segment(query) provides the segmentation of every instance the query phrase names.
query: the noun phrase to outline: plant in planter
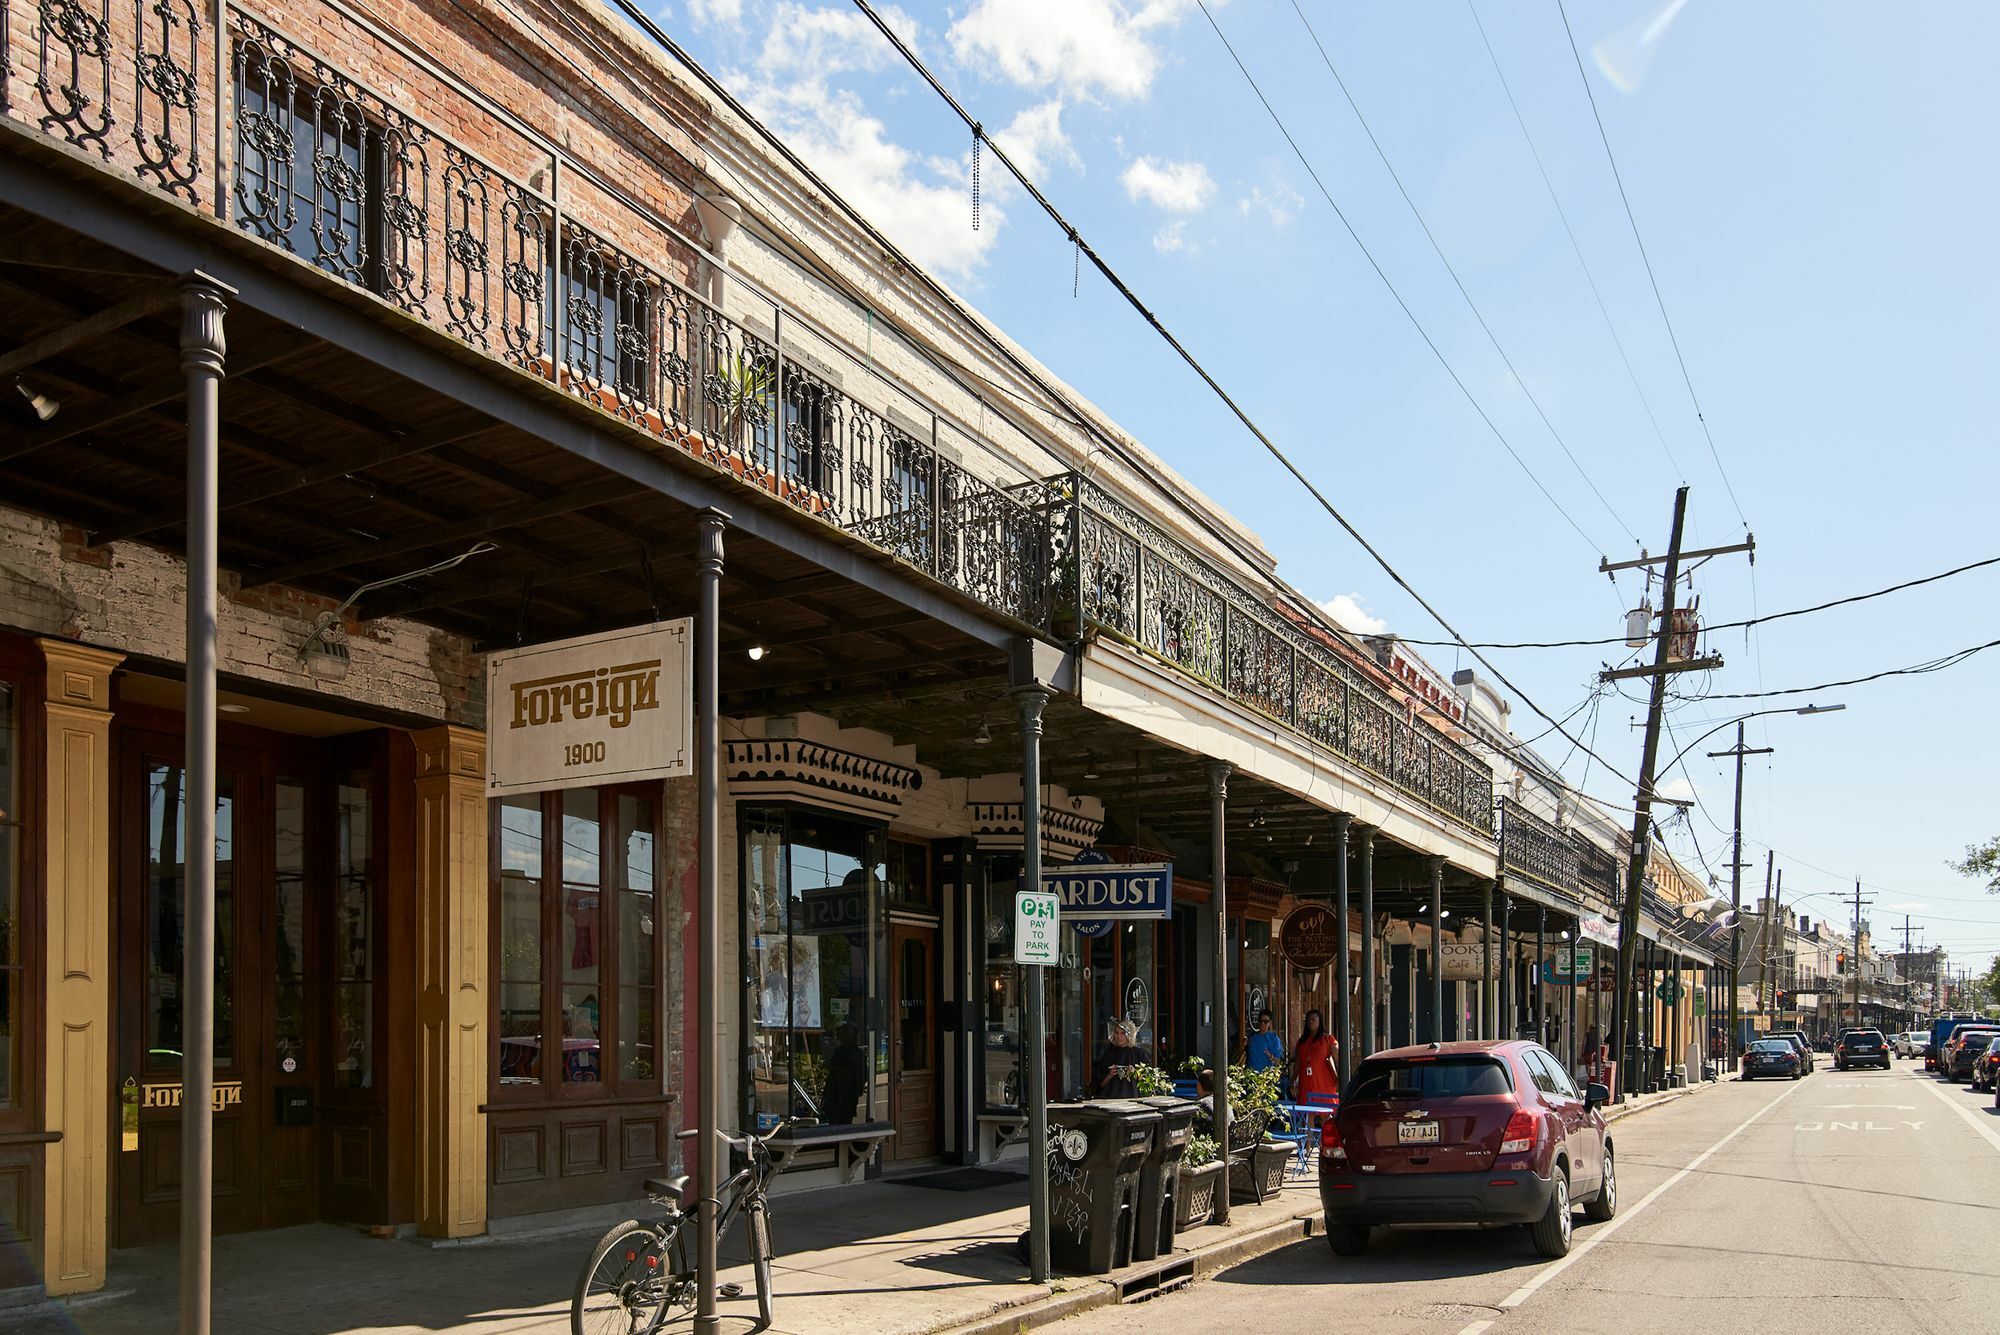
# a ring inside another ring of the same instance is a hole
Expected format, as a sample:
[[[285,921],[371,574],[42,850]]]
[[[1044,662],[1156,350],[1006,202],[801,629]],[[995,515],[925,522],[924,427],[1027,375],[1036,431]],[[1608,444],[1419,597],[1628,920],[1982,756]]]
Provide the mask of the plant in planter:
[[[1139,1096],[1170,1096],[1175,1093],[1173,1078],[1162,1068],[1148,1064],[1134,1066],[1132,1073]]]
[[[1218,1142],[1211,1136],[1197,1133],[1190,1138],[1180,1163],[1179,1180],[1175,1199],[1176,1207],[1175,1230],[1179,1232],[1207,1223],[1213,1217],[1219,1184],[1222,1180],[1223,1169]]]
[[[1276,1067],[1254,1072],[1243,1066],[1231,1066],[1228,1074],[1230,1105],[1229,1145],[1231,1150],[1229,1175],[1231,1199],[1262,1202],[1282,1187],[1284,1170],[1297,1151],[1290,1143],[1266,1138],[1265,1131],[1280,1116],[1282,1071]]]

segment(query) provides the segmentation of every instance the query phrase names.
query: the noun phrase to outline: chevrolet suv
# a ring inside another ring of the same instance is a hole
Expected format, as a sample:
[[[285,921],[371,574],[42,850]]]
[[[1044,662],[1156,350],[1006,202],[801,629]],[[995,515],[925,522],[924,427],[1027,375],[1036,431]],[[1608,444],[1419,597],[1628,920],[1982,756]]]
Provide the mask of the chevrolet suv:
[[[1558,1258],[1570,1250],[1575,1204],[1582,1203],[1589,1219],[1610,1220],[1618,1202],[1612,1143],[1601,1107],[1610,1099],[1606,1087],[1592,1083],[1580,1092],[1554,1056],[1533,1041],[1459,1042],[1393,1049],[1372,1055],[1360,1064],[1342,1095],[1338,1113],[1323,1124],[1319,1154],[1321,1196],[1331,1250],[1348,1257],[1365,1252],[1372,1226],[1402,1224],[1526,1225],[1540,1254]]]
[[[1884,1070],[1892,1069],[1892,1059],[1887,1040],[1879,1030],[1867,1029],[1848,1029],[1841,1032],[1834,1049],[1834,1063],[1836,1071],[1844,1071],[1859,1065],[1878,1065]]]

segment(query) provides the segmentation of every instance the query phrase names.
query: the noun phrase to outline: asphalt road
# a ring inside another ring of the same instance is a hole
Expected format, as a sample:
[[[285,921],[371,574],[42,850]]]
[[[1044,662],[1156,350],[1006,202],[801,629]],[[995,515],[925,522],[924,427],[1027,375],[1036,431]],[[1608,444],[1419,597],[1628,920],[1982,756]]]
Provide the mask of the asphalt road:
[[[1523,1335],[1527,1332],[1698,1332],[1702,1335],[2000,1331],[2000,1117],[1991,1098],[1922,1074],[1921,1063],[1897,1062],[1895,1070],[1836,1073],[1823,1060],[1818,1072],[1798,1081],[1730,1082],[1613,1123],[1620,1175],[1621,1215],[1602,1225],[1579,1220],[1571,1257],[1549,1263],[1534,1256],[1524,1230],[1378,1230],[1364,1258],[1335,1258],[1321,1236],[1287,1247],[1188,1289],[1142,1304],[1093,1312],[1049,1328],[1060,1335],[1256,1332],[1263,1335],[1339,1332]]]

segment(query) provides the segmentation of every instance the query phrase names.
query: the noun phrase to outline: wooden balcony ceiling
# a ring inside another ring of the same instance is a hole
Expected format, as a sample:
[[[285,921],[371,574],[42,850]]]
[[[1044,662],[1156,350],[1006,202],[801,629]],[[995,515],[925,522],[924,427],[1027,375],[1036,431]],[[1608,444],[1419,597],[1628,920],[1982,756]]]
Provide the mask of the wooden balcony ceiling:
[[[229,354],[222,400],[220,549],[223,568],[245,591],[282,584],[340,600],[362,585],[422,568],[486,540],[498,546],[453,570],[367,595],[353,612],[364,620],[399,615],[466,635],[483,648],[546,640],[692,613],[696,589],[696,513],[687,505],[238,303],[225,319]],[[185,431],[176,280],[33,214],[0,209],[0,497],[84,531],[93,546],[126,539],[184,551]],[[835,707],[842,698],[886,699],[913,690],[992,688],[1005,677],[1001,655],[976,639],[848,576],[827,571],[775,544],[735,530],[727,539],[722,688],[730,713]],[[15,378],[61,405],[43,422],[13,385]],[[778,504],[741,484],[745,506]]]

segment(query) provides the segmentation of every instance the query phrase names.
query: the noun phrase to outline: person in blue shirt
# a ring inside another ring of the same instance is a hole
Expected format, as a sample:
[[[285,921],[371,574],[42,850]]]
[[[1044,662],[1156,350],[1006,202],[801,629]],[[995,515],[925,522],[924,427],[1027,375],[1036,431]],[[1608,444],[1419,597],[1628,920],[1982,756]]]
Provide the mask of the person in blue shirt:
[[[1250,1070],[1259,1071],[1282,1066],[1286,1056],[1286,1046],[1283,1037],[1274,1030],[1271,1012],[1267,1009],[1259,1012],[1255,1022],[1255,1030],[1248,1043],[1246,1063]]]

